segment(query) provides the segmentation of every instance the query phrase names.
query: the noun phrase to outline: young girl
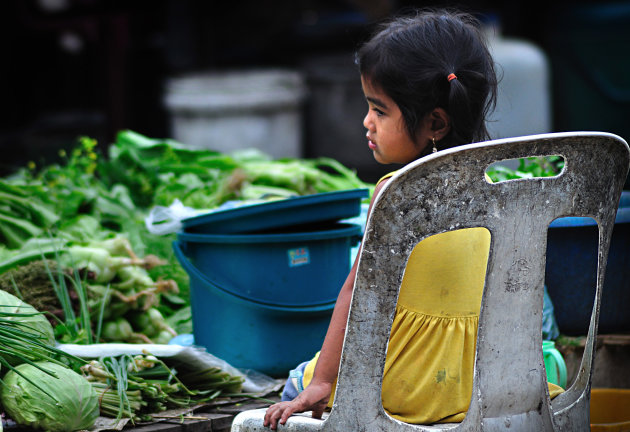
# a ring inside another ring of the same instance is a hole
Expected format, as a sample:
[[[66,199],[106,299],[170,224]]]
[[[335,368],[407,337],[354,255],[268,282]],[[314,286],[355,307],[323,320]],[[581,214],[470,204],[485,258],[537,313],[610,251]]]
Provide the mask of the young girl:
[[[369,109],[363,123],[367,130],[368,146],[377,161],[384,164],[406,164],[437,150],[488,139],[484,118],[496,100],[496,78],[492,59],[477,23],[473,17],[463,13],[426,10],[385,23],[357,54],[362,86]],[[463,421],[471,397],[478,318],[489,250],[490,235],[483,227],[448,232],[427,238],[415,247],[409,259],[402,283],[389,342],[383,378],[382,397],[383,406],[390,415],[404,422],[419,424]],[[312,410],[314,418],[319,418],[332,401],[357,266],[356,260],[340,292],[321,351],[314,359],[291,373],[302,391],[293,399],[275,404],[267,410],[264,424],[274,429],[294,413]],[[392,174],[384,177],[375,187],[375,198]],[[285,390],[282,400],[291,398],[290,391]],[[551,389],[553,397],[558,389]]]

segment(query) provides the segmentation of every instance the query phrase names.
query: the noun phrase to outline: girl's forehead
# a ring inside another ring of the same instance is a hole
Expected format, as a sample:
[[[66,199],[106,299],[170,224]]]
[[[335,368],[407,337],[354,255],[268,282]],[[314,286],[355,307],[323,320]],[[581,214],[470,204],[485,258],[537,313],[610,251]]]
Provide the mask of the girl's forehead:
[[[364,91],[364,93],[381,94],[385,94],[380,85],[379,85],[372,80],[369,76],[361,75],[361,79],[362,87]]]
[[[365,98],[369,103],[379,107],[382,109],[388,109],[392,107],[396,103],[380,88],[382,87],[375,85],[371,80],[362,78],[361,80],[363,91]]]
[[[360,76],[362,85],[364,88],[372,88],[372,81],[371,77],[364,74],[360,74],[362,75]]]

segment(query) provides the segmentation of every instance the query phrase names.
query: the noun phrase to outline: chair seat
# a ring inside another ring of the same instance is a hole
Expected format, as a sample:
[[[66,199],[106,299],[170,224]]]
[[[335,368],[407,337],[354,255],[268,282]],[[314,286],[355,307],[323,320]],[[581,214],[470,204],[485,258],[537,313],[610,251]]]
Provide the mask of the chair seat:
[[[269,429],[262,426],[266,409],[265,407],[260,409],[250,410],[239,413],[235,418],[232,427],[231,432],[240,432],[269,431]],[[329,413],[325,412],[320,420],[312,418],[312,411],[295,414],[289,418],[285,426],[279,424],[278,431],[313,431],[322,430],[324,421],[328,418]],[[459,425],[459,423],[444,423],[433,425],[428,427],[433,430],[439,431],[452,429]]]
[[[241,412],[235,418],[232,425],[231,432],[260,431],[264,431],[269,432],[270,429],[262,426],[266,410],[266,408],[258,409]],[[324,420],[328,417],[328,413],[324,413],[322,420],[312,418],[312,412],[309,411],[304,413],[295,414],[289,418],[285,426],[279,425],[278,430],[293,431],[306,430],[321,430]]]

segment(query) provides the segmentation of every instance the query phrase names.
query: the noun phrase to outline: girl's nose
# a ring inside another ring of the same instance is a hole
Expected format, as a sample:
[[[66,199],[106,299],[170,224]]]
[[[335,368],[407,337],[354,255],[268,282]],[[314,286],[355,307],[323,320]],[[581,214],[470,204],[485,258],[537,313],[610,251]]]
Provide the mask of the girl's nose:
[[[369,109],[363,120],[363,124],[366,129],[371,130],[373,125],[373,123],[370,117],[370,111]]]

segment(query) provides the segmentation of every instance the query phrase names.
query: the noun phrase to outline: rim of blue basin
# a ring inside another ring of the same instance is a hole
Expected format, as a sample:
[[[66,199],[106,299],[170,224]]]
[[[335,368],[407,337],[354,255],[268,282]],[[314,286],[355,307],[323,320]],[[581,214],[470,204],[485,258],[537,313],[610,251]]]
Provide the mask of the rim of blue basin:
[[[563,217],[555,220],[550,224],[550,228],[563,228],[587,226],[593,226],[597,225],[596,221],[592,218],[588,217]],[[619,207],[616,214],[615,223],[630,223],[630,191],[623,191],[620,200]]]

